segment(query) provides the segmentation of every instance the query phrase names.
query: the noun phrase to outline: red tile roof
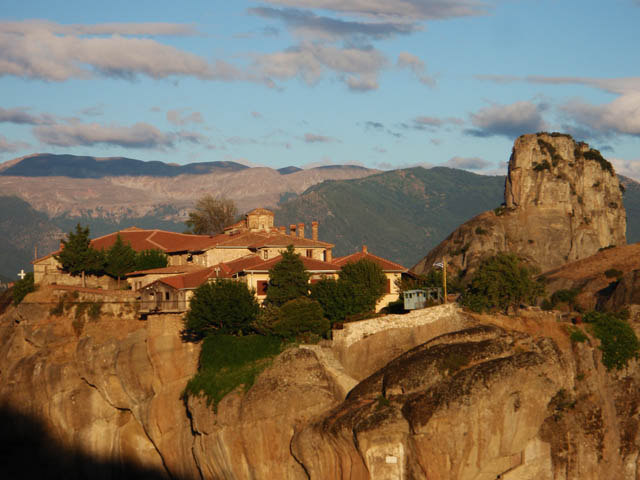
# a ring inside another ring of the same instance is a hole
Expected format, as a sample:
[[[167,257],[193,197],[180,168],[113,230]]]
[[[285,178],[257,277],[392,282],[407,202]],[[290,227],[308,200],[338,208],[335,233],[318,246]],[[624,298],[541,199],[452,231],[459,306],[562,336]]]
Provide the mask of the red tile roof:
[[[341,267],[348,263],[353,263],[366,258],[376,263],[386,272],[408,272],[407,268],[399,264],[367,252],[358,252],[353,254],[341,257],[334,258],[331,262]]]
[[[119,234],[124,243],[129,243],[134,250],[139,251],[150,249],[159,249],[167,253],[171,253],[183,251],[198,251],[215,246],[219,241],[220,235],[215,236],[186,234],[153,229],[155,230],[145,230],[134,228],[130,228],[116,232],[91,240],[92,247],[98,249],[108,249],[115,243],[117,235]]]
[[[152,283],[160,282],[170,286],[178,290],[185,289],[195,289],[204,283],[207,279],[216,277],[215,267],[207,267],[190,273],[162,278]]]
[[[178,274],[187,273],[204,268],[202,265],[192,264],[187,264],[183,265],[175,265],[159,268],[150,269],[131,272],[125,275],[128,277],[141,275],[154,274]]]
[[[306,270],[310,272],[338,272],[341,268],[335,264],[314,259],[302,256],[300,258]],[[280,255],[249,268],[245,268],[244,271],[251,272],[266,272],[272,269],[276,264],[282,260],[282,256]]]

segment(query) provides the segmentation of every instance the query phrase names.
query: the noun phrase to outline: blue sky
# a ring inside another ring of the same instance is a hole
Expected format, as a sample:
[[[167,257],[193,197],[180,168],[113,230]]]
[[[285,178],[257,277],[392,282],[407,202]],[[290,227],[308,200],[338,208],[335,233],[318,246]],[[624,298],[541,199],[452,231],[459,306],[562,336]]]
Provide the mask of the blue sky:
[[[614,163],[618,172],[640,179],[640,1],[497,0],[294,0],[169,2],[165,1],[57,2],[0,0],[0,162],[36,152],[128,157],[179,163],[225,160],[270,167],[355,164],[384,169],[423,165],[446,165],[482,173],[503,173],[515,136],[543,130],[567,132],[597,148]]]

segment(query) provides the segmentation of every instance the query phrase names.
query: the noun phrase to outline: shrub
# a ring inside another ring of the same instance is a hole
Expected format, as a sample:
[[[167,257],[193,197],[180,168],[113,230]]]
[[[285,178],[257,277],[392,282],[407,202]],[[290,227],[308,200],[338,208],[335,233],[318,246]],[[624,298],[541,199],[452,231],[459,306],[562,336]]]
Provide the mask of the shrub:
[[[196,338],[201,338],[213,331],[220,333],[247,333],[251,331],[251,324],[256,318],[259,308],[253,291],[249,289],[245,283],[237,281],[219,279],[212,283],[205,283],[196,289],[190,304],[190,308],[185,317],[185,331]]]
[[[569,333],[570,339],[573,343],[582,343],[589,339],[588,338],[584,331],[578,328],[571,328]]]
[[[17,305],[22,302],[22,301],[27,294],[32,292],[36,290],[34,282],[34,276],[33,272],[28,272],[24,278],[15,282],[12,293],[13,297],[13,305]]]
[[[356,287],[350,283],[330,278],[326,278],[319,281],[311,286],[311,298],[317,301],[321,306],[325,317],[330,321],[332,325],[337,322],[342,322],[348,316],[358,313],[358,306],[356,303]]]
[[[265,302],[272,305],[280,306],[293,299],[307,296],[309,291],[309,275],[306,271],[299,255],[295,253],[293,245],[289,245],[286,251],[282,252],[282,260],[275,265],[269,272],[269,282]]]
[[[476,226],[475,233],[478,235],[485,235],[489,233],[489,231],[479,226],[477,228]]]
[[[573,306],[576,296],[580,293],[580,289],[562,289],[555,292],[551,295],[551,303],[553,307],[561,303],[566,303]]]
[[[623,275],[623,272],[619,270],[615,269],[611,268],[613,269],[609,269],[604,272],[606,277],[609,278],[615,278],[619,280]]]
[[[640,343],[634,331],[627,322],[608,313],[590,312],[584,316],[585,321],[592,323],[591,327],[594,335],[600,340],[601,344],[599,348],[602,352],[602,363],[609,371],[614,367],[619,370],[626,366],[631,359],[637,358],[640,351]]]
[[[533,170],[537,172],[539,172],[545,170],[550,170],[551,166],[549,162],[545,159],[540,164],[534,163]]]
[[[582,152],[582,156],[587,160],[596,161],[600,166],[603,171],[608,171],[612,176],[614,173],[613,168],[610,162],[605,159],[598,150],[594,149],[587,150],[589,151]]]
[[[508,253],[500,253],[487,259],[479,265],[461,299],[462,303],[474,311],[479,312],[498,308],[506,311],[509,306],[514,306],[523,303],[532,303],[544,293],[544,287],[542,283],[533,279],[533,271],[520,260],[516,255]]]
[[[204,396],[209,404],[216,408],[218,402],[226,395],[243,384],[245,392],[252,386],[257,376],[269,365],[271,358],[279,353],[281,349],[281,341],[278,337],[257,335],[237,336],[216,334],[207,336],[203,342],[200,357],[199,371],[188,383],[185,389],[184,395]]]
[[[90,319],[92,320],[96,320],[99,318],[103,304],[103,302],[99,301],[95,302],[92,302],[89,307],[88,314]]]
[[[329,320],[325,318],[320,303],[314,300],[306,298],[297,298],[288,302],[281,307],[278,321],[275,326],[274,330],[275,334],[287,340],[302,339],[308,340],[314,336],[326,336],[331,326]]]
[[[265,304],[260,309],[256,318],[252,325],[253,329],[258,333],[264,335],[273,335],[275,331],[275,326],[280,318],[280,308],[270,304]]]

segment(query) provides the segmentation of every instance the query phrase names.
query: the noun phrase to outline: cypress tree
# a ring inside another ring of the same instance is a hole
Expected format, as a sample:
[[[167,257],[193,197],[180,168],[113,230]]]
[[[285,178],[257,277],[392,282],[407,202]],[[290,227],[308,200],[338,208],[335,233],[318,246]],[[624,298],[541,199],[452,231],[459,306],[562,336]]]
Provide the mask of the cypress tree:
[[[126,245],[118,233],[115,242],[106,254],[106,272],[110,275],[117,278],[119,289],[120,283],[120,278],[124,276],[127,273],[134,271],[136,267],[136,253],[128,242]]]
[[[304,265],[299,255],[295,253],[293,245],[289,245],[286,251],[282,252],[282,260],[275,265],[269,272],[269,283],[267,289],[266,302],[278,306],[280,306],[291,300],[302,297],[307,297],[309,290],[309,273],[305,270]]]

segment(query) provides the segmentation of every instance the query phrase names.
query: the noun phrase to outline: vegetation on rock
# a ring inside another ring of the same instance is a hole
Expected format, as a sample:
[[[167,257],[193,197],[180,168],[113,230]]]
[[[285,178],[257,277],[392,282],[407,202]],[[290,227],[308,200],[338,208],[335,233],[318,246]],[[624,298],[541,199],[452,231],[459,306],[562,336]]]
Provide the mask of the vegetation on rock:
[[[512,306],[517,306],[523,303],[534,303],[536,298],[544,294],[544,287],[541,282],[534,279],[534,272],[519,258],[515,255],[510,253],[500,253],[483,261],[473,275],[470,282],[462,296],[461,303],[474,311],[481,312],[498,309],[505,311]]]
[[[594,336],[598,338],[601,343],[599,347],[602,352],[602,364],[609,370],[614,368],[619,370],[627,366],[628,362],[633,359],[637,359],[640,352],[640,343],[632,327],[623,319],[613,314],[597,312],[593,311],[586,314],[584,320],[589,323]]]
[[[326,336],[331,326],[329,320],[324,317],[323,310],[319,302],[308,298],[301,297],[289,301],[280,307],[280,311],[278,316],[278,320],[274,326],[274,330],[275,334],[289,341],[295,340],[309,342],[315,339]]]
[[[24,298],[27,294],[33,292],[36,288],[34,284],[34,276],[33,272],[29,272],[23,279],[17,281],[14,285],[12,291],[13,301],[13,305],[18,305]]]

